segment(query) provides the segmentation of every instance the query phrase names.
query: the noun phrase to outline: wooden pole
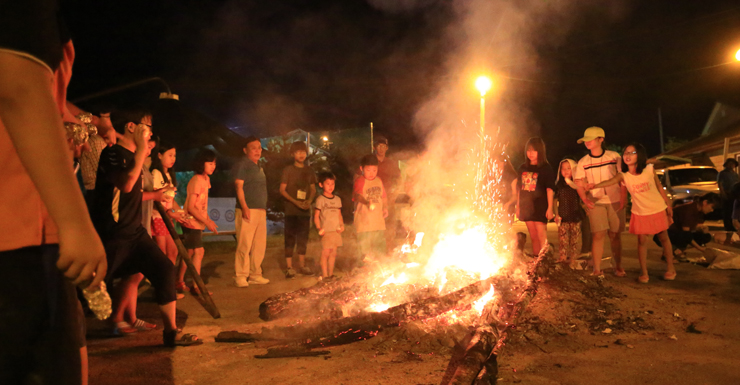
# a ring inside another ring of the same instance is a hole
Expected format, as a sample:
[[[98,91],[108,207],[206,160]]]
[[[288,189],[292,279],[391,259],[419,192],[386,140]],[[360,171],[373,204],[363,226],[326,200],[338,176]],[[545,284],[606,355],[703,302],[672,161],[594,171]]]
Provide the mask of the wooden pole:
[[[165,224],[177,247],[179,257],[186,265],[189,272],[200,291],[203,300],[201,303],[210,315],[215,319],[222,317],[209,293],[200,275],[196,270],[188,253],[174,228],[174,227],[168,216],[166,215],[166,211],[160,202],[154,202],[154,207],[161,215]]]

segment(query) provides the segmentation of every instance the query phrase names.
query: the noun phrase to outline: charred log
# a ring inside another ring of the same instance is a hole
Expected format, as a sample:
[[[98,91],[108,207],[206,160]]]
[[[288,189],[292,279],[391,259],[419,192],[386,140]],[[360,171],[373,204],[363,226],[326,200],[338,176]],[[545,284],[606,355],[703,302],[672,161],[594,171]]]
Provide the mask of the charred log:
[[[552,248],[548,248],[540,253],[530,270],[530,278],[527,285],[516,300],[502,307],[496,312],[496,301],[490,301],[488,308],[483,312],[489,311],[484,323],[473,332],[468,340],[467,346],[462,353],[452,357],[441,383],[442,385],[463,384],[494,384],[497,373],[497,364],[496,357],[510,331],[515,327],[521,314],[537,293],[537,289],[542,276],[546,275],[552,264]]]

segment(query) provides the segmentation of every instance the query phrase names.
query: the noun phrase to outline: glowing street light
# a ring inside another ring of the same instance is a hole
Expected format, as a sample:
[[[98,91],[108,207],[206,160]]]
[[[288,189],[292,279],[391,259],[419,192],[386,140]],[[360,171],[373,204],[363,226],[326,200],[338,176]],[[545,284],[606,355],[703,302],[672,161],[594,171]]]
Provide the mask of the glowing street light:
[[[322,141],[327,142],[328,142],[329,139],[328,136],[323,136],[322,139]]]
[[[739,49],[736,54],[735,56],[736,60],[740,61],[740,49]]]
[[[476,79],[475,85],[477,89],[478,89],[481,95],[480,106],[480,129],[481,143],[484,143],[485,139],[485,95],[490,89],[492,85],[491,80],[485,76],[481,76]]]
[[[478,89],[481,95],[481,97],[484,97],[486,93],[490,90],[492,83],[490,79],[488,77],[484,76],[479,76],[481,77],[478,77],[475,83],[476,88]]]

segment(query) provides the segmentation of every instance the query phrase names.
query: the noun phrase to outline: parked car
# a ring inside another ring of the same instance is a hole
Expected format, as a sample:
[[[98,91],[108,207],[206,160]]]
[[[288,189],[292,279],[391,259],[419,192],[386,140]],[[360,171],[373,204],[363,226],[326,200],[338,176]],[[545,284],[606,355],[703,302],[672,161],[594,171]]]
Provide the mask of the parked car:
[[[717,182],[718,171],[714,167],[706,166],[693,166],[688,164],[675,166],[655,170],[666,191],[667,195],[672,201],[673,206],[691,201],[695,196],[702,195],[709,192],[719,193],[719,188]]]

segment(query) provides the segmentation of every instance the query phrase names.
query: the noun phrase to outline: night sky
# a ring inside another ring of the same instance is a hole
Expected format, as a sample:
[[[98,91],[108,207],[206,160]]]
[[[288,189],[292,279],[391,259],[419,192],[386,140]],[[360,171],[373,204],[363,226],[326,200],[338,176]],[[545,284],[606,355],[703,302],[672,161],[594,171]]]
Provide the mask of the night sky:
[[[502,90],[491,103],[492,115],[487,121],[513,136],[512,145],[519,146],[523,136],[540,135],[547,141],[551,163],[566,155],[580,156],[584,149],[575,143],[587,126],[598,125],[606,129],[608,142],[622,144],[635,139],[646,145],[651,156],[659,152],[657,108],[662,108],[665,137],[688,139],[698,136],[716,100],[740,106],[740,62],[704,70],[697,69],[731,61],[740,44],[740,4],[730,0],[590,1],[585,9],[577,1],[523,0],[500,1],[490,17],[490,27],[479,34],[461,30],[472,10],[461,11],[461,0],[248,0],[218,1],[175,0],[112,2],[76,1],[62,2],[77,52],[69,99],[152,76],[162,76],[184,103],[246,134],[277,135],[296,129],[319,131],[366,126],[371,122],[398,148],[421,145],[425,131],[418,128],[418,110],[450,83],[470,84],[469,107],[452,118],[475,122],[478,96],[472,85],[472,74],[461,70],[460,60],[496,75],[496,87]],[[527,119],[497,120],[497,111],[520,111]],[[461,49],[469,40],[482,45],[479,58]],[[140,89],[142,97],[155,97],[162,89],[155,83]]]

